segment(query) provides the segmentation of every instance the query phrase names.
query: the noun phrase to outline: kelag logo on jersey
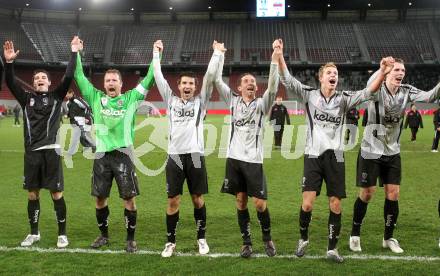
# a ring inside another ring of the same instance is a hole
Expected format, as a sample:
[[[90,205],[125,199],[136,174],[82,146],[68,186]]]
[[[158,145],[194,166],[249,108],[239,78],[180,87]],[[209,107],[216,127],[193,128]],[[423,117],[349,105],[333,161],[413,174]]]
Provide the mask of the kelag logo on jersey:
[[[194,117],[194,109],[190,110],[178,109],[174,108],[173,110],[176,117]]]
[[[340,125],[342,118],[341,116],[337,117],[332,116],[328,114],[320,114],[315,111],[317,110],[315,110],[313,118],[320,121],[333,123],[338,126]]]
[[[102,109],[101,112],[101,114],[108,116],[113,116],[120,117],[124,115],[126,111],[127,110],[114,110],[106,109]]]
[[[255,120],[250,120],[252,121],[242,119],[240,120],[235,121],[235,126],[240,127],[248,126],[252,128],[255,126]]]

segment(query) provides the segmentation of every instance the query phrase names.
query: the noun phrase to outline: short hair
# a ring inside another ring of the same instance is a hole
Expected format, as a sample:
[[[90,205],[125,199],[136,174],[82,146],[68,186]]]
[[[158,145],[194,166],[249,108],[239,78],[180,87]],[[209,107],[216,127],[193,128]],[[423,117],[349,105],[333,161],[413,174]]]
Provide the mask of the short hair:
[[[73,89],[69,89],[67,92],[67,94],[74,94],[74,90]]]
[[[105,72],[105,76],[107,74],[116,74],[119,76],[121,83],[122,81],[122,76],[119,70],[115,69],[109,69]]]
[[[51,81],[51,77],[49,72],[43,69],[38,69],[34,70],[32,79],[34,82],[35,76],[36,75],[40,73],[42,73],[46,74],[47,77],[49,81]]]
[[[237,86],[240,86],[241,84],[242,78],[247,75],[249,75],[255,78],[256,78],[253,74],[249,72],[244,72],[246,73],[241,74],[238,79],[237,82]]]
[[[196,76],[194,72],[188,71],[184,72],[183,72],[179,74],[177,82],[178,86],[180,83],[182,78],[185,77],[193,78],[195,81],[195,85],[198,85],[198,81]]]
[[[400,63],[404,65],[405,64],[403,59],[399,58],[394,58],[394,61],[398,63]]]
[[[329,62],[323,65],[319,68],[319,77],[322,77],[324,70],[328,67],[333,67],[337,69],[337,65],[336,67],[335,63],[331,62]]]

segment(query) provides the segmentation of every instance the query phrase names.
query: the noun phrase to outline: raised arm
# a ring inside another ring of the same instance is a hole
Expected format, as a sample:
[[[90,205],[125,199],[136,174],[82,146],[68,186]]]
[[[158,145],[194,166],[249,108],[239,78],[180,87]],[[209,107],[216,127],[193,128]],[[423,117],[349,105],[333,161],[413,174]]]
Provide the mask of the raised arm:
[[[273,49],[272,60],[270,66],[269,78],[268,83],[268,87],[263,96],[263,112],[267,115],[270,111],[271,107],[273,103],[278,90],[279,79],[278,70],[278,66],[279,60],[283,55],[281,44],[282,43],[281,39],[278,39],[273,42]]]
[[[9,89],[14,96],[22,107],[26,105],[27,94],[21,86],[17,84],[15,76],[14,67],[13,63],[19,53],[19,50],[15,51],[14,46],[12,41],[6,41],[3,46],[4,52],[5,62],[6,60],[5,69],[6,75],[5,77],[6,83]]]
[[[219,66],[220,61],[226,50],[223,43],[218,43],[215,39],[212,45],[214,52],[208,65],[207,71],[204,76],[201,89],[201,97],[202,103],[206,108],[211,97],[213,89],[213,84],[217,75],[217,71]]]
[[[151,62],[149,66],[149,69],[146,75],[140,83],[136,86],[135,90],[141,94],[137,97],[144,99],[153,86],[155,82],[154,77],[153,62]]]
[[[93,102],[96,94],[100,91],[94,87],[86,77],[84,74],[81,59],[79,52],[76,55],[76,65],[75,69],[74,78],[79,89],[85,101],[91,106]],[[83,42],[81,40],[80,42],[80,50],[82,50],[82,46]]]
[[[352,91],[345,91],[344,96],[347,101],[347,109],[350,109],[366,101],[371,99],[373,94],[377,92],[380,88],[383,82],[385,77],[392,69],[394,65],[394,59],[391,57],[382,58],[380,65],[380,69],[373,74],[370,78],[367,83],[367,87],[363,90],[354,92]]]
[[[168,102],[169,99],[172,95],[172,91],[168,83],[165,79],[162,73],[161,69],[160,58],[163,51],[163,45],[161,40],[159,40],[154,43],[153,48],[153,66],[154,78],[160,94],[165,102]]]
[[[294,98],[303,102],[307,102],[307,91],[311,90],[311,88],[305,85],[304,85],[291,75],[288,70],[287,65],[282,54],[278,61],[278,67],[280,79],[281,83],[285,86],[288,98],[290,99]],[[283,48],[283,43],[281,39],[279,39],[280,43],[281,51]]]
[[[233,92],[227,84],[223,81],[222,76],[224,61],[224,52],[220,57],[220,61],[218,65],[217,71],[214,83],[216,88],[220,95],[220,98],[229,106],[231,102]]]
[[[384,80],[386,75],[391,71],[394,65],[394,58],[390,57],[385,57],[387,58],[382,58],[380,65],[380,69],[377,71],[372,75],[367,83],[367,88],[370,92],[374,93],[378,91],[380,88]]]
[[[64,99],[71,84],[73,80],[76,64],[76,56],[82,46],[81,45],[80,38],[79,40],[78,36],[74,36],[71,43],[71,54],[69,62],[67,66],[65,74],[61,82],[56,88],[53,92],[61,99]]]

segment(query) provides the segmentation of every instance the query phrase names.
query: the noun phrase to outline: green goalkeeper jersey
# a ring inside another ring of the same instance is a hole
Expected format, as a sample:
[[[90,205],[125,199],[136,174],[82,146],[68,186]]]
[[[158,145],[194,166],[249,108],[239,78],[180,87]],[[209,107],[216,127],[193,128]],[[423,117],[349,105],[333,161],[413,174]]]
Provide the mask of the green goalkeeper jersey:
[[[137,87],[118,96],[113,98],[108,96],[102,91],[95,88],[84,75],[80,54],[78,54],[76,67],[74,77],[78,87],[84,99],[90,106],[92,110],[95,129],[96,131],[96,142],[97,152],[108,152],[119,148],[128,147],[133,145],[134,137],[134,130],[136,110],[139,102],[143,100],[148,92],[154,84],[154,79],[153,66],[150,66],[147,74]]]

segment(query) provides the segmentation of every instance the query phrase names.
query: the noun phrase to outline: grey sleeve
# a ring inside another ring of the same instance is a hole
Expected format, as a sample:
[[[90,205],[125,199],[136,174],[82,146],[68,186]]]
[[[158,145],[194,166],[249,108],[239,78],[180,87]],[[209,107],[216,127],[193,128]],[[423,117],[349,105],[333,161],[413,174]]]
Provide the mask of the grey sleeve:
[[[346,102],[347,110],[348,110],[364,102],[372,99],[373,94],[366,88],[362,89],[364,90],[354,91],[343,91],[343,96]]]
[[[267,89],[263,95],[262,99],[263,99],[263,112],[266,116],[270,111],[272,106],[276,95],[278,90],[279,81],[278,68],[278,64],[272,63],[271,62],[270,69],[268,82],[268,86]]]
[[[220,62],[219,62],[215,79],[215,86],[220,94],[220,98],[229,106],[231,103],[232,96],[232,92],[229,86],[223,81],[222,76],[223,67],[224,61],[224,53],[220,58]]]
[[[417,88],[409,85],[407,86],[410,90],[409,91],[409,97],[411,101],[424,102],[433,102],[439,98],[440,96],[440,83],[439,83],[432,89],[428,91],[424,91]]]
[[[153,56],[154,76],[156,85],[157,85],[159,92],[164,101],[167,103],[170,98],[172,95],[172,91],[168,83],[165,79],[162,73],[161,68],[160,60],[160,56],[158,52],[153,52]]]
[[[201,89],[201,99],[202,105],[206,108],[212,95],[213,87],[214,82],[216,78],[216,74],[219,68],[219,64],[223,53],[221,51],[215,50],[208,65],[207,71],[204,76]]]
[[[305,104],[308,100],[309,94],[308,90],[311,90],[308,86],[304,85],[291,75],[287,69],[285,69],[281,72],[280,77],[280,79],[281,83],[285,86],[287,94],[289,99],[295,99],[299,100]]]

